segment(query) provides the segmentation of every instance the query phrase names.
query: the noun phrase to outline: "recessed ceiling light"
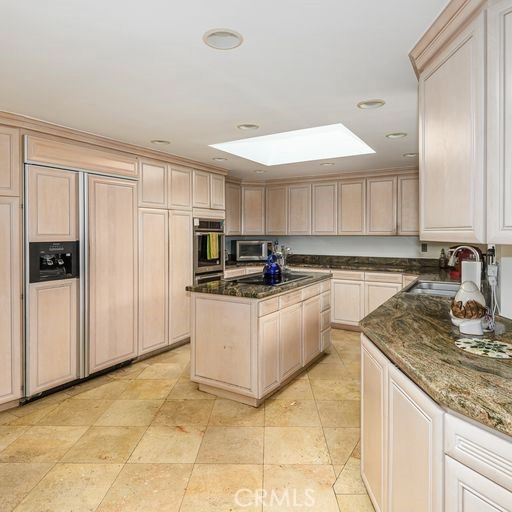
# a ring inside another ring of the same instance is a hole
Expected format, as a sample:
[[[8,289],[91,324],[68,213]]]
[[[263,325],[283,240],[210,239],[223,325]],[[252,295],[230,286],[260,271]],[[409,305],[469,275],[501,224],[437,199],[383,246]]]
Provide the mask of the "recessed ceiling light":
[[[376,153],[373,149],[342,124],[323,126],[268,135],[237,140],[229,142],[209,145],[211,147],[268,166],[328,159],[365,154]]]
[[[414,158],[418,157],[418,153],[414,153],[410,152],[412,153],[404,153],[402,156],[406,158]]]
[[[407,133],[403,132],[392,132],[394,133],[389,133],[385,135],[388,139],[396,139],[403,138],[407,136]]]
[[[261,169],[257,169],[257,170],[252,171],[257,174],[263,174],[267,171]]]
[[[220,50],[228,50],[236,48],[242,44],[244,38],[237,32],[230,29],[223,29],[220,28],[207,31],[203,36],[203,41],[212,48]]]
[[[362,101],[357,104],[357,107],[361,109],[372,109],[379,108],[385,105],[385,101],[381,99],[372,99],[370,100],[366,100]]]
[[[332,166],[335,164],[331,162],[323,162],[319,164],[322,166]]]
[[[227,161],[227,158],[221,157],[215,157],[211,159],[214,161],[220,162],[224,161]]]
[[[259,125],[250,123],[245,123],[237,125],[237,128],[241,130],[254,130],[259,129]]]
[[[152,144],[161,145],[166,145],[170,144],[170,142],[169,140],[159,139],[155,139],[150,141]]]

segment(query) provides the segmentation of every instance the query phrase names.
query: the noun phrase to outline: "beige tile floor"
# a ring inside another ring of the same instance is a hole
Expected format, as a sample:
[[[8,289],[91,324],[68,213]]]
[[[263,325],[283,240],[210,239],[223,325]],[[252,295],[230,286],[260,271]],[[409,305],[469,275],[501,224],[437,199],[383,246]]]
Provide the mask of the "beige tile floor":
[[[333,329],[333,346],[329,354],[257,409],[201,392],[189,378],[189,346],[184,346],[76,386],[19,408],[0,413],[0,511],[53,512],[112,511],[127,512],[183,512],[274,511],[369,512],[373,510],[359,475],[360,458],[359,451],[360,426],[359,413],[359,334]],[[234,500],[238,490],[239,504]]]

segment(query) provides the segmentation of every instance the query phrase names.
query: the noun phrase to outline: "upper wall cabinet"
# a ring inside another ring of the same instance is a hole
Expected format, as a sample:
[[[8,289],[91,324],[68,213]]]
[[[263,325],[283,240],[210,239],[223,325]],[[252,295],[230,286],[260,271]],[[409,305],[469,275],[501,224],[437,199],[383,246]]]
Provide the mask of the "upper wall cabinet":
[[[317,235],[337,235],[338,231],[337,224],[337,219],[338,215],[337,208],[337,198],[338,186],[337,182],[331,182],[329,183],[323,183],[313,184],[312,189],[312,234]]]
[[[288,188],[288,235],[311,235],[311,184],[299,184],[297,185],[290,185]]]
[[[391,177],[376,177],[367,179],[367,226],[366,233],[369,235],[397,235],[397,177]]]
[[[8,127],[4,126],[0,126],[0,196],[20,196],[20,171],[21,167],[20,152],[20,133],[18,129]]]
[[[512,244],[512,141],[510,135],[512,127],[512,91],[510,84],[512,77],[512,0],[504,0],[494,4],[488,11],[488,50],[487,54],[488,70],[488,104],[487,133],[488,205],[488,243]]]
[[[417,175],[409,176],[398,176],[398,235],[417,236],[419,233],[419,179]]]
[[[208,172],[193,170],[193,207],[198,208],[210,208],[210,175]]]
[[[485,12],[481,14],[456,36],[450,44],[434,58],[420,76],[419,85],[420,141],[420,235],[422,240],[462,242],[485,242],[485,103]],[[508,221],[512,224],[511,208]]]
[[[169,196],[168,204],[170,209],[176,209],[187,210],[192,208],[192,170],[187,168],[171,166],[169,170],[169,180],[168,178],[169,187],[168,198]]]
[[[339,183],[338,202],[338,234],[343,235],[362,235],[366,234],[366,180],[364,179],[344,180]]]
[[[286,186],[275,186],[266,188],[266,234],[271,235],[287,235],[288,200],[288,190]]]
[[[262,186],[242,186],[242,235],[261,235],[265,234],[265,188]]]
[[[141,160],[139,163],[140,182],[139,189],[139,206],[151,208],[159,208],[166,209],[168,206],[168,187],[167,183],[168,177],[168,165],[162,162]]]
[[[226,183],[226,210],[225,233],[227,235],[241,235],[242,232],[241,227],[241,186],[235,183]]]
[[[210,208],[224,210],[225,208],[225,180],[224,176],[215,174],[210,174]]]

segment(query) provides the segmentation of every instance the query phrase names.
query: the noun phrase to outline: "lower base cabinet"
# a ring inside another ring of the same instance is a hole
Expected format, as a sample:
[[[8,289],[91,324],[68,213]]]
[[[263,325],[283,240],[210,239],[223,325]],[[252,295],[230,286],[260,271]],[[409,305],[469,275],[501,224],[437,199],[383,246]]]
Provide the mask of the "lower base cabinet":
[[[321,311],[321,300],[320,296],[316,296],[307,300],[303,304],[303,358],[304,364],[308,363],[321,353],[322,348],[321,333],[321,319],[320,315]]]
[[[365,316],[369,314],[379,307],[385,302],[392,297],[402,289],[402,284],[398,284],[377,282],[364,282],[365,290]]]
[[[287,307],[280,311],[280,336],[281,342],[279,350],[280,372],[281,381],[283,381],[302,367],[302,355],[301,351],[302,343],[302,306],[300,303]]]
[[[337,280],[333,279],[331,288],[332,292],[332,298],[331,319],[334,324],[358,325],[361,319],[365,316],[364,311],[365,306],[364,293],[364,281]]]
[[[462,464],[448,456],[445,456],[445,512],[510,512],[512,509],[512,493]]]
[[[259,355],[260,365],[259,376],[260,380],[259,385],[262,394],[267,394],[279,386],[280,380],[279,372],[280,334],[280,313],[276,312],[259,318]]]

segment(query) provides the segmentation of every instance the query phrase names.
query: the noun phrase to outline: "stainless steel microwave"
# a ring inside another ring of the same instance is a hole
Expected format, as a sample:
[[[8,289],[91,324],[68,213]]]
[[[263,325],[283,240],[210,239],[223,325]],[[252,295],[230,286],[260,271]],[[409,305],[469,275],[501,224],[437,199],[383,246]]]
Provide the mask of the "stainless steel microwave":
[[[237,261],[266,261],[268,257],[272,252],[273,244],[271,241],[257,241],[237,240],[232,242],[232,252],[235,256]]]

